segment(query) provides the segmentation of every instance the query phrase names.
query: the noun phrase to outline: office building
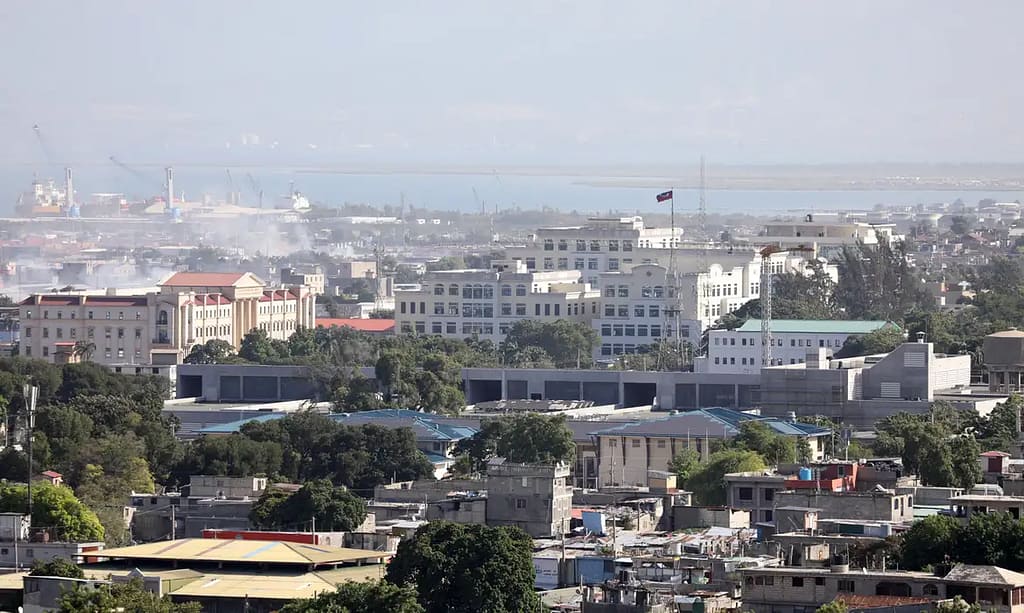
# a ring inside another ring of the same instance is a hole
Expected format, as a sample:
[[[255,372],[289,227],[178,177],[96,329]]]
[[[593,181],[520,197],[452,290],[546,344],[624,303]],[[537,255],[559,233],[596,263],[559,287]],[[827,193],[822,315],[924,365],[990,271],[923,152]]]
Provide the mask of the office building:
[[[421,284],[408,289],[396,290],[395,321],[399,334],[428,334],[456,338],[478,338],[499,343],[515,323],[522,320],[551,321],[567,319],[589,324],[598,311],[599,293],[580,281],[580,272],[572,270],[541,272],[530,272],[520,263],[511,263],[506,270],[455,270],[426,272]]]
[[[238,348],[245,334],[254,329],[262,329],[273,339],[286,339],[299,327],[315,327],[315,294],[311,288],[299,285],[273,290],[252,273],[202,273],[178,272],[160,283],[157,290],[121,296],[115,289],[101,295],[81,293],[35,294],[20,303],[19,314],[22,325],[23,355],[56,363],[85,360],[111,365],[165,363],[179,363],[193,346],[211,340],[223,340]]]
[[[823,320],[772,320],[772,355],[773,365],[800,364],[805,362],[807,352],[817,348],[825,348],[828,356],[838,351],[848,338],[862,336],[887,326],[897,326],[889,322],[878,321]],[[695,369],[700,372],[758,374],[761,368],[763,344],[762,340],[761,319],[749,319],[736,330],[709,330],[707,355],[696,360]]]

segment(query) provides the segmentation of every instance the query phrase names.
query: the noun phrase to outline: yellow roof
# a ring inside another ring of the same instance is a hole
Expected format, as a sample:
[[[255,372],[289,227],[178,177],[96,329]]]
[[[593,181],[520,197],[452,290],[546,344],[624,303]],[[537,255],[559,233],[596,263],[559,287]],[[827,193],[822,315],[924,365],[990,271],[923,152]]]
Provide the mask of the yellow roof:
[[[306,598],[311,598],[321,593],[334,591],[337,584],[347,581],[361,581],[380,578],[384,571],[383,565],[366,565],[329,571],[296,575],[223,573],[204,574],[201,578],[191,582],[172,592],[176,599],[199,598],[239,598],[288,600]]]
[[[268,541],[188,538],[103,550],[100,555],[113,559],[148,560],[176,560],[182,562],[198,561],[205,562],[265,563],[307,565],[334,564],[379,559],[384,554],[367,550],[343,548],[279,541]]]

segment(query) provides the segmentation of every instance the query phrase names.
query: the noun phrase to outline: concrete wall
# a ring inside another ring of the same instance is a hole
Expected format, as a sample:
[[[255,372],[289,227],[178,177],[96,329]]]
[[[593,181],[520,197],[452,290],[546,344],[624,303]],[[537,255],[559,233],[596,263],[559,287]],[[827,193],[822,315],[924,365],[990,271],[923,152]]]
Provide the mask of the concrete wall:
[[[913,518],[913,502],[911,496],[880,492],[847,492],[836,494],[811,490],[790,490],[775,493],[775,506],[809,507],[819,509],[819,519],[852,519],[894,521],[895,522],[908,521]]]
[[[463,370],[463,379],[467,384],[467,402],[472,404],[489,400],[534,398],[545,399],[582,399],[604,404],[623,404],[627,395],[627,384],[646,385],[651,387],[661,409],[709,407],[713,406],[748,407],[756,404],[759,375],[716,374],[683,372],[670,372],[594,370],[467,368]],[[492,398],[475,395],[491,389],[499,391],[501,398]],[[676,397],[679,385],[688,385],[689,396]],[[496,385],[473,385],[474,381],[491,381]],[[645,397],[643,404],[651,403],[651,399]]]
[[[717,527],[734,528],[749,528],[751,521],[750,511],[720,507],[696,507],[676,506],[672,508],[673,530],[679,530],[693,528]]]

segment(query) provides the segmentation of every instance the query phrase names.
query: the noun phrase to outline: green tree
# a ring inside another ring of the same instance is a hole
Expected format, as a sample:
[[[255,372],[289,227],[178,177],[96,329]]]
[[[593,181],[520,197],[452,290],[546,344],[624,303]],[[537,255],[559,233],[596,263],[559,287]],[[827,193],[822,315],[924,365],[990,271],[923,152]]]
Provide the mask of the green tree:
[[[345,488],[334,487],[329,480],[314,480],[307,483],[295,493],[282,500],[273,494],[265,493],[251,510],[250,519],[255,522],[260,521],[267,523],[256,524],[258,528],[293,528],[296,523],[302,524],[315,518],[317,526],[325,530],[353,531],[362,523],[366,516],[366,506],[364,501]]]
[[[687,447],[680,450],[671,461],[668,466],[669,470],[677,475],[677,483],[681,488],[687,482],[689,478],[699,470],[700,466],[700,454],[695,450]]]
[[[387,580],[398,585],[415,587],[425,613],[539,613],[544,610],[534,590],[534,572],[532,560],[532,539],[519,528],[459,524],[442,521],[432,522],[418,530],[413,537],[402,542],[387,571]]]
[[[71,560],[64,558],[55,558],[48,561],[36,560],[29,575],[34,576],[57,577],[61,577],[77,579],[84,579],[85,575],[81,568]]]
[[[175,471],[180,480],[187,480],[188,476],[197,474],[232,476],[237,477],[259,475],[269,476],[280,472],[283,461],[283,452],[281,444],[270,440],[257,441],[241,434],[234,434],[226,436],[214,436],[202,437],[192,442]]]
[[[270,364],[278,362],[282,359],[288,357],[287,346],[281,342],[270,338],[266,330],[259,328],[255,328],[243,336],[239,349],[238,355],[241,359],[258,364]]]
[[[55,529],[59,539],[71,541],[102,541],[104,537],[104,530],[95,513],[78,500],[70,488],[41,483],[33,487],[33,525],[51,527]],[[27,508],[27,489],[24,485],[0,485],[0,512],[24,512]]]
[[[513,416],[484,420],[478,433],[469,439],[460,442],[456,449],[456,454],[466,454],[473,460],[476,471],[482,470],[487,460],[493,457],[504,457],[508,462],[550,464],[561,461],[570,462],[576,454],[572,431],[567,428],[565,416],[549,416],[533,413],[526,413]]]
[[[847,605],[842,601],[841,597],[838,597],[834,600],[818,607],[815,613],[847,613],[848,609]]]
[[[858,244],[844,247],[838,261],[839,279],[835,294],[838,305],[849,319],[877,319],[893,321],[910,312],[935,310],[935,300],[924,286],[921,273],[912,266],[908,245],[901,241],[891,243],[883,238],[875,245]]]
[[[1000,450],[1009,452],[1014,451],[1018,440],[1018,425],[1021,413],[1024,409],[1024,399],[1018,394],[1012,394],[1008,400],[997,405],[987,417],[979,423],[977,433],[980,440],[988,450]]]
[[[376,382],[357,372],[350,375],[346,373],[335,382],[328,399],[332,404],[332,411],[337,412],[354,412],[381,409],[384,405],[378,391],[378,386]]]
[[[981,613],[982,610],[980,605],[976,603],[968,603],[960,596],[956,595],[953,599],[937,603],[935,609],[936,613]]]
[[[901,566],[910,570],[920,570],[928,566],[954,558],[953,546],[960,527],[958,519],[945,515],[932,515],[914,523],[900,538],[899,554]]]
[[[527,347],[537,347],[544,350],[551,358],[556,368],[574,368],[578,365],[586,368],[592,364],[592,352],[599,339],[597,333],[587,324],[566,319],[561,319],[549,322],[529,319],[517,321],[511,328],[501,346],[500,352],[505,356],[505,362],[514,362],[516,354]]]
[[[835,354],[835,358],[843,358],[855,356],[871,355],[891,352],[904,342],[904,334],[902,330],[895,326],[888,325],[863,335],[848,337],[841,348]]]
[[[194,345],[189,353],[184,359],[184,363],[191,364],[213,364],[228,363],[234,361],[236,357],[233,346],[229,342],[219,339],[213,339],[201,344]]]
[[[754,451],[735,449],[725,449],[711,454],[706,463],[690,477],[686,484],[688,489],[692,491],[697,501],[704,505],[726,505],[726,485],[724,479],[726,474],[738,472],[761,471],[767,467],[764,458]]]
[[[417,600],[417,593],[413,588],[396,586],[386,581],[370,581],[366,582],[349,582],[340,584],[335,592],[325,593],[311,599],[290,602],[281,609],[279,613],[423,613],[424,609]]]
[[[134,580],[126,584],[114,584],[102,585],[95,588],[78,587],[63,594],[58,601],[58,613],[106,613],[110,611],[122,611],[134,613],[199,613],[203,610],[198,602],[173,603],[168,595],[161,597],[145,589],[140,580]]]
[[[950,230],[955,236],[962,236],[968,234],[972,227],[973,220],[965,216],[959,215],[951,217]]]
[[[756,452],[767,460],[775,464],[784,463],[790,463],[796,461],[796,442],[791,438],[780,434],[773,430],[767,423],[757,420],[749,420],[740,424],[739,431],[733,441],[734,446]]]
[[[950,457],[951,473],[950,486],[967,490],[981,482],[983,476],[978,460],[981,452],[981,448],[974,436],[968,435],[953,437],[946,448]]]

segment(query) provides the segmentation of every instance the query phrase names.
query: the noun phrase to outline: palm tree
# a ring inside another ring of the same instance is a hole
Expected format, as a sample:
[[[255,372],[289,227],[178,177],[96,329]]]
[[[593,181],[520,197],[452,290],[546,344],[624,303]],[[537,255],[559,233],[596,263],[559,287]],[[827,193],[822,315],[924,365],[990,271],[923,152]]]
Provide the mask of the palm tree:
[[[81,360],[89,361],[96,350],[96,345],[91,341],[80,341],[75,342],[72,353],[72,355]]]

